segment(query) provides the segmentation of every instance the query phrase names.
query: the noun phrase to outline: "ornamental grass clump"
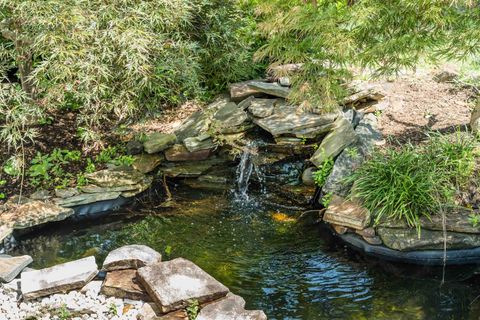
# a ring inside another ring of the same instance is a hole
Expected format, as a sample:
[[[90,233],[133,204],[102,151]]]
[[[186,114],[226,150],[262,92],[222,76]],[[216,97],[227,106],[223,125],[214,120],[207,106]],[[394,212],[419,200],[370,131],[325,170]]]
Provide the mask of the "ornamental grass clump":
[[[419,146],[406,145],[399,149],[388,148],[390,149],[376,151],[349,179],[354,185],[350,196],[361,199],[365,207],[372,212],[375,224],[387,219],[403,220],[411,227],[415,227],[420,231],[419,219],[423,216],[429,218],[431,214],[436,214],[442,207],[455,205],[455,198],[456,192],[464,189],[474,171],[475,158],[474,141],[471,137],[458,135],[453,139],[438,135],[433,135],[425,145]]]

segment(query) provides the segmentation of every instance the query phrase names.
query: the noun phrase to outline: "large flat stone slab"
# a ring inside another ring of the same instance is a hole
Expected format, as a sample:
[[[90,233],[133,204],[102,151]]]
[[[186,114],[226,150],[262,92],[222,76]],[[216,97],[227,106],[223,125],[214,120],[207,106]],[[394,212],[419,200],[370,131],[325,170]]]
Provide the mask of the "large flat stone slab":
[[[0,282],[4,282],[7,283],[11,281],[26,267],[34,260],[30,256],[24,255],[25,256],[10,257],[4,256],[0,256]]]
[[[267,318],[264,312],[259,310],[245,310],[245,303],[244,299],[239,296],[229,293],[226,298],[217,301],[209,304],[202,308],[196,319],[197,320],[266,320]]]
[[[74,196],[70,198],[60,199],[56,199],[57,204],[63,207],[72,207],[103,201],[112,200],[118,198],[121,194],[121,192],[106,192],[102,193],[84,193]]]
[[[338,225],[355,229],[360,230],[364,229],[369,226],[370,220],[370,214],[369,210],[363,207],[356,201],[350,201],[336,195],[333,195],[327,210],[324,215],[323,220],[331,224]]]
[[[90,256],[82,259],[39,270],[24,272],[21,275],[21,283],[22,293],[25,300],[28,300],[61,292],[66,292],[70,290],[79,289],[83,287],[91,280],[95,277],[98,272],[94,257]]]
[[[153,171],[162,162],[162,158],[160,155],[156,154],[142,154],[134,156],[134,161],[132,165],[132,167],[136,170],[141,172],[145,174]]]
[[[184,308],[189,305],[189,300],[197,300],[200,304],[215,300],[225,296],[229,292],[228,288],[219,282],[192,262],[182,258],[178,258],[167,262],[163,262],[147,266],[139,269],[138,274],[140,281],[162,312],[166,313]]]
[[[177,139],[176,135],[172,134],[168,134],[157,132],[148,135],[144,143],[144,150],[149,154],[157,153],[166,149],[170,146],[174,144]]]
[[[180,144],[176,144],[165,151],[165,156],[167,160],[172,162],[195,161],[200,161],[208,159],[211,154],[211,149],[207,149],[190,152],[184,145]]]
[[[137,276],[137,270],[133,269],[127,269],[125,270],[120,270],[109,272],[107,274],[104,282],[101,289],[101,293],[107,296],[112,296],[123,299],[139,300],[146,301],[152,301],[142,286],[138,283]]]
[[[254,81],[249,83],[248,86],[253,89],[266,94],[271,95],[276,97],[287,98],[290,92],[290,90],[288,87],[284,87],[276,83],[270,83]]]
[[[107,256],[103,264],[102,270],[107,271],[119,270],[126,269],[137,269],[155,263],[160,262],[162,258],[161,254],[149,247],[144,245],[127,245],[116,249],[110,252]]]
[[[114,169],[110,170],[106,169],[107,170],[102,170],[86,175],[86,178],[94,184],[101,187],[115,187],[129,185],[135,185],[139,183],[144,179],[145,175],[139,171],[132,169]]]
[[[264,94],[263,93],[256,89],[252,87],[250,87],[250,84],[254,84],[261,81],[253,80],[249,80],[244,82],[236,83],[230,85],[230,95],[232,100],[235,101],[240,101],[245,99],[249,97],[250,96],[261,96]]]
[[[5,212],[0,215],[0,224],[11,226],[14,229],[24,229],[54,221],[60,221],[66,219],[75,213],[72,209],[62,207],[53,203],[48,203],[41,201],[33,201],[17,206],[13,206],[9,211]]]

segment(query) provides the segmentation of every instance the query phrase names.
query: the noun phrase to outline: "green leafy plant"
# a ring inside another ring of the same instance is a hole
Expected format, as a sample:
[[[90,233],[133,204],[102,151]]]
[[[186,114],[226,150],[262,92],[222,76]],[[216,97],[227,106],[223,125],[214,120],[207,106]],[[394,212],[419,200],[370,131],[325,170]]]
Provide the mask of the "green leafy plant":
[[[425,145],[416,147],[408,144],[400,149],[389,149],[377,152],[348,178],[347,182],[354,183],[351,194],[352,197],[360,198],[365,206],[373,213],[376,224],[384,219],[404,220],[410,227],[415,227],[420,231],[419,219],[423,216],[428,218],[431,214],[435,214],[441,206],[455,205],[455,191],[465,186],[467,179],[473,172],[474,157],[473,139],[467,136],[451,139],[438,135],[432,135],[432,137]]]
[[[109,306],[109,313],[114,316],[118,316],[118,312],[117,307],[114,303],[111,303]]]
[[[480,214],[476,213],[472,213],[471,215],[470,213],[468,220],[474,228],[478,226],[480,223]]]
[[[333,193],[328,193],[324,195],[321,200],[321,205],[322,203],[323,207],[328,208],[329,205],[332,199],[333,195]]]
[[[10,157],[6,162],[3,167],[3,171],[8,175],[13,176],[20,176],[21,174],[21,165],[16,157]]]
[[[57,311],[59,319],[64,320],[70,319],[72,315],[71,314],[69,310],[68,310],[66,305],[64,304],[63,303]]]
[[[313,176],[315,183],[318,187],[322,187],[325,183],[328,177],[332,171],[333,169],[334,163],[333,159],[329,158],[324,161],[324,162],[318,170],[313,172]]]
[[[0,200],[5,199],[6,196],[4,192],[0,192]],[[7,181],[5,180],[0,180],[0,187],[1,187],[5,185]]]
[[[188,305],[185,309],[189,320],[195,320],[197,317],[200,310],[200,306],[198,300],[194,299],[196,300],[190,300]]]
[[[117,157],[111,161],[109,162],[117,166],[131,166],[135,160],[135,159],[133,156],[129,155],[123,155]]]

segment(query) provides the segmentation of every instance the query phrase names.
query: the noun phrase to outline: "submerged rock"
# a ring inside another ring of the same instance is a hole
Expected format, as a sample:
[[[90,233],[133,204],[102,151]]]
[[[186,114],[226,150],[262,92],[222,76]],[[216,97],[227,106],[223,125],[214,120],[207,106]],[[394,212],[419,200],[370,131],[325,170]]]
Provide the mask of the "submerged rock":
[[[166,149],[172,145],[174,144],[177,139],[177,137],[173,134],[168,134],[156,132],[148,135],[143,145],[146,152],[150,154],[157,153]]]
[[[228,288],[219,282],[192,262],[182,258],[178,258],[167,262],[163,262],[147,266],[139,269],[138,272],[139,279],[162,312],[166,313],[184,308],[189,305],[191,300],[197,300],[200,304],[212,301],[220,298],[226,296],[229,291]]]
[[[33,259],[28,255],[13,257],[0,255],[0,282],[5,282],[7,283],[11,281],[31,263],[33,262]]]
[[[355,229],[360,230],[364,229],[369,226],[370,222],[370,214],[369,210],[363,207],[356,201],[350,201],[336,195],[333,195],[328,207],[324,215],[323,220],[331,224],[338,225]]]
[[[62,207],[56,204],[39,201],[33,201],[21,205],[13,207],[8,211],[0,215],[0,223],[10,226],[14,229],[22,229],[31,227],[54,221],[60,221],[66,219],[75,213],[72,209]]]
[[[340,116],[336,121],[333,129],[322,141],[318,149],[310,159],[310,160],[315,166],[320,167],[324,164],[326,160],[334,158],[338,155],[347,147],[356,141],[357,138],[351,122]]]
[[[136,170],[144,174],[145,174],[149,173],[153,171],[159,166],[162,161],[162,157],[160,155],[156,154],[143,154],[139,155],[134,156],[134,162],[132,163],[132,167]]]
[[[330,193],[339,195],[343,197],[347,196],[351,188],[351,183],[347,183],[345,180],[348,176],[352,174],[354,170],[360,166],[366,158],[373,150],[375,146],[381,144],[383,140],[382,135],[379,130],[377,124],[377,118],[372,114],[368,114],[363,118],[355,129],[355,133],[357,140],[347,148],[343,150],[336,160],[332,171],[325,183],[322,189],[325,194]]]
[[[127,245],[116,249],[110,252],[107,256],[103,264],[102,271],[109,271],[127,269],[137,269],[155,263],[160,262],[162,258],[161,254],[149,247],[144,245]]]
[[[113,296],[118,298],[127,299],[147,301],[151,301],[148,295],[142,286],[138,283],[137,276],[137,270],[133,269],[127,269],[125,270],[120,270],[109,272],[107,274],[104,282],[101,289],[101,293],[107,296]]]
[[[443,250],[445,240],[443,231],[436,231],[421,229],[420,235],[415,228],[401,229],[378,227],[377,232],[383,242],[384,245],[392,249],[401,251],[422,250]],[[447,232],[446,235],[447,249],[458,249],[471,248],[480,246],[480,235],[476,234],[471,234],[451,232]]]
[[[92,256],[86,258],[58,265],[48,268],[27,272],[23,272],[21,275],[21,288],[24,299],[29,300],[44,296],[50,295],[55,293],[64,292],[75,289],[79,289],[83,287],[91,280],[95,277],[98,272],[94,257]]]
[[[226,297],[215,302],[209,304],[202,308],[196,319],[199,320],[227,320],[225,319],[234,320],[266,320],[267,318],[264,312],[259,310],[245,310],[245,300],[239,296],[229,293]]]

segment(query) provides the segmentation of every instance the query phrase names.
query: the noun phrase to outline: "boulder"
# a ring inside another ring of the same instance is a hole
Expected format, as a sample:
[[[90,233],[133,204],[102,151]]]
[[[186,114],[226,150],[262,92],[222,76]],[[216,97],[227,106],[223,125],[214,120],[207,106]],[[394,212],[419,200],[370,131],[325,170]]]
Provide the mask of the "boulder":
[[[147,301],[151,301],[148,295],[145,291],[143,287],[138,283],[137,276],[137,270],[133,269],[128,269],[124,270],[120,270],[109,272],[107,274],[104,282],[101,289],[101,293],[107,296],[112,296],[123,299],[127,299]]]
[[[305,134],[302,130],[313,128],[322,127],[329,124],[332,124],[338,115],[333,113],[329,114],[324,114],[320,115],[306,112],[298,113],[296,107],[292,106],[278,106],[276,109],[274,114],[268,117],[259,119],[254,119],[254,123],[270,133],[275,137],[286,134],[294,134],[298,132],[301,134]]]
[[[230,85],[230,94],[232,101],[241,101],[249,97],[250,96],[259,96],[264,95],[260,91],[254,88],[250,87],[250,84],[260,82],[256,80],[250,80],[245,82],[235,83]]]
[[[26,267],[34,260],[28,255],[14,257],[4,256],[0,256],[0,282],[3,282],[7,283],[11,281]]]
[[[134,169],[144,174],[150,173],[151,172],[155,170],[160,164],[162,160],[162,156],[155,154],[142,154],[134,156],[134,161],[132,164],[133,169]]]
[[[278,80],[278,82],[281,86],[288,87],[291,85],[291,81],[289,77],[280,77]]]
[[[208,159],[211,154],[211,149],[207,149],[190,152],[184,145],[180,144],[175,144],[170,148],[165,151],[166,160],[173,162],[192,161],[199,161]]]
[[[101,187],[114,187],[130,185],[135,185],[139,183],[144,179],[145,175],[139,171],[133,169],[120,168],[116,169],[107,170],[107,169],[91,173],[86,175],[86,178],[94,184]]]
[[[81,288],[85,286],[88,282],[94,278],[98,272],[94,257],[90,256],[82,259],[58,265],[48,268],[27,272],[23,272],[21,275],[21,287],[23,296],[25,300],[29,300],[53,294]]]
[[[324,215],[323,219],[325,222],[350,228],[358,230],[362,230],[369,226],[370,222],[370,214],[369,210],[361,206],[360,203],[354,200],[350,201],[334,194]]]
[[[148,135],[143,145],[146,152],[150,154],[161,152],[169,147],[174,144],[177,139],[176,134],[168,134],[156,132]]]
[[[424,250],[442,250],[444,246],[444,236],[443,231],[436,231],[421,229],[420,235],[415,228],[402,229],[378,227],[377,232],[384,245],[392,249],[401,251]],[[476,234],[470,234],[451,232],[446,232],[447,245],[447,249],[458,249],[471,248],[480,246],[480,235]]]
[[[117,199],[121,194],[121,192],[105,192],[103,193],[83,193],[73,197],[64,199],[55,199],[56,203],[61,206],[68,208],[97,202],[110,200]]]
[[[107,256],[103,264],[102,271],[109,271],[127,269],[136,269],[155,263],[160,262],[162,258],[161,254],[147,246],[143,245],[127,245],[116,249],[110,252]]]
[[[200,304],[212,301],[226,296],[229,291],[228,288],[219,282],[192,262],[182,258],[178,258],[167,262],[163,262],[147,266],[139,269],[138,274],[140,281],[162,312],[166,313],[184,308],[188,306],[190,300],[197,300]]]
[[[313,175],[313,173],[318,169],[315,167],[310,167],[306,169],[305,169],[302,174],[302,181],[304,185],[311,186],[315,186],[315,181]]]
[[[23,229],[51,222],[64,220],[75,213],[72,209],[62,207],[56,204],[39,201],[32,201],[18,206],[14,206],[8,211],[0,215],[0,224],[4,224],[10,226],[14,229]]]
[[[222,299],[209,304],[202,308],[196,319],[197,320],[266,320],[267,318],[264,312],[259,310],[249,311],[251,310],[245,310],[245,300],[239,296],[229,293],[226,297]]]
[[[332,130],[322,141],[319,147],[310,160],[315,166],[320,167],[324,164],[326,160],[334,158],[338,155],[347,147],[356,141],[357,138],[355,132],[351,123],[343,117],[339,117],[335,122],[335,124]]]
[[[255,117],[260,118],[264,118],[270,116],[274,113],[274,107],[276,100],[274,99],[253,99],[251,102],[249,108],[248,106],[248,111]]]
[[[212,138],[207,134],[202,134],[202,135],[195,137],[186,138],[183,142],[185,146],[189,152],[194,152],[202,150],[210,150],[215,148],[216,146],[214,143]]]
[[[355,130],[355,134],[357,138],[355,142],[347,148],[343,150],[336,160],[332,171],[325,183],[322,189],[325,193],[330,193],[339,195],[343,197],[347,197],[352,185],[344,181],[352,172],[361,165],[368,155],[370,155],[376,145],[382,144],[383,140],[382,135],[378,129],[377,118],[372,114],[368,114],[359,123]]]
[[[273,96],[283,98],[287,98],[290,92],[290,90],[288,87],[284,87],[276,83],[270,83],[254,81],[248,84],[249,87],[257,91],[258,92],[264,93]]]

